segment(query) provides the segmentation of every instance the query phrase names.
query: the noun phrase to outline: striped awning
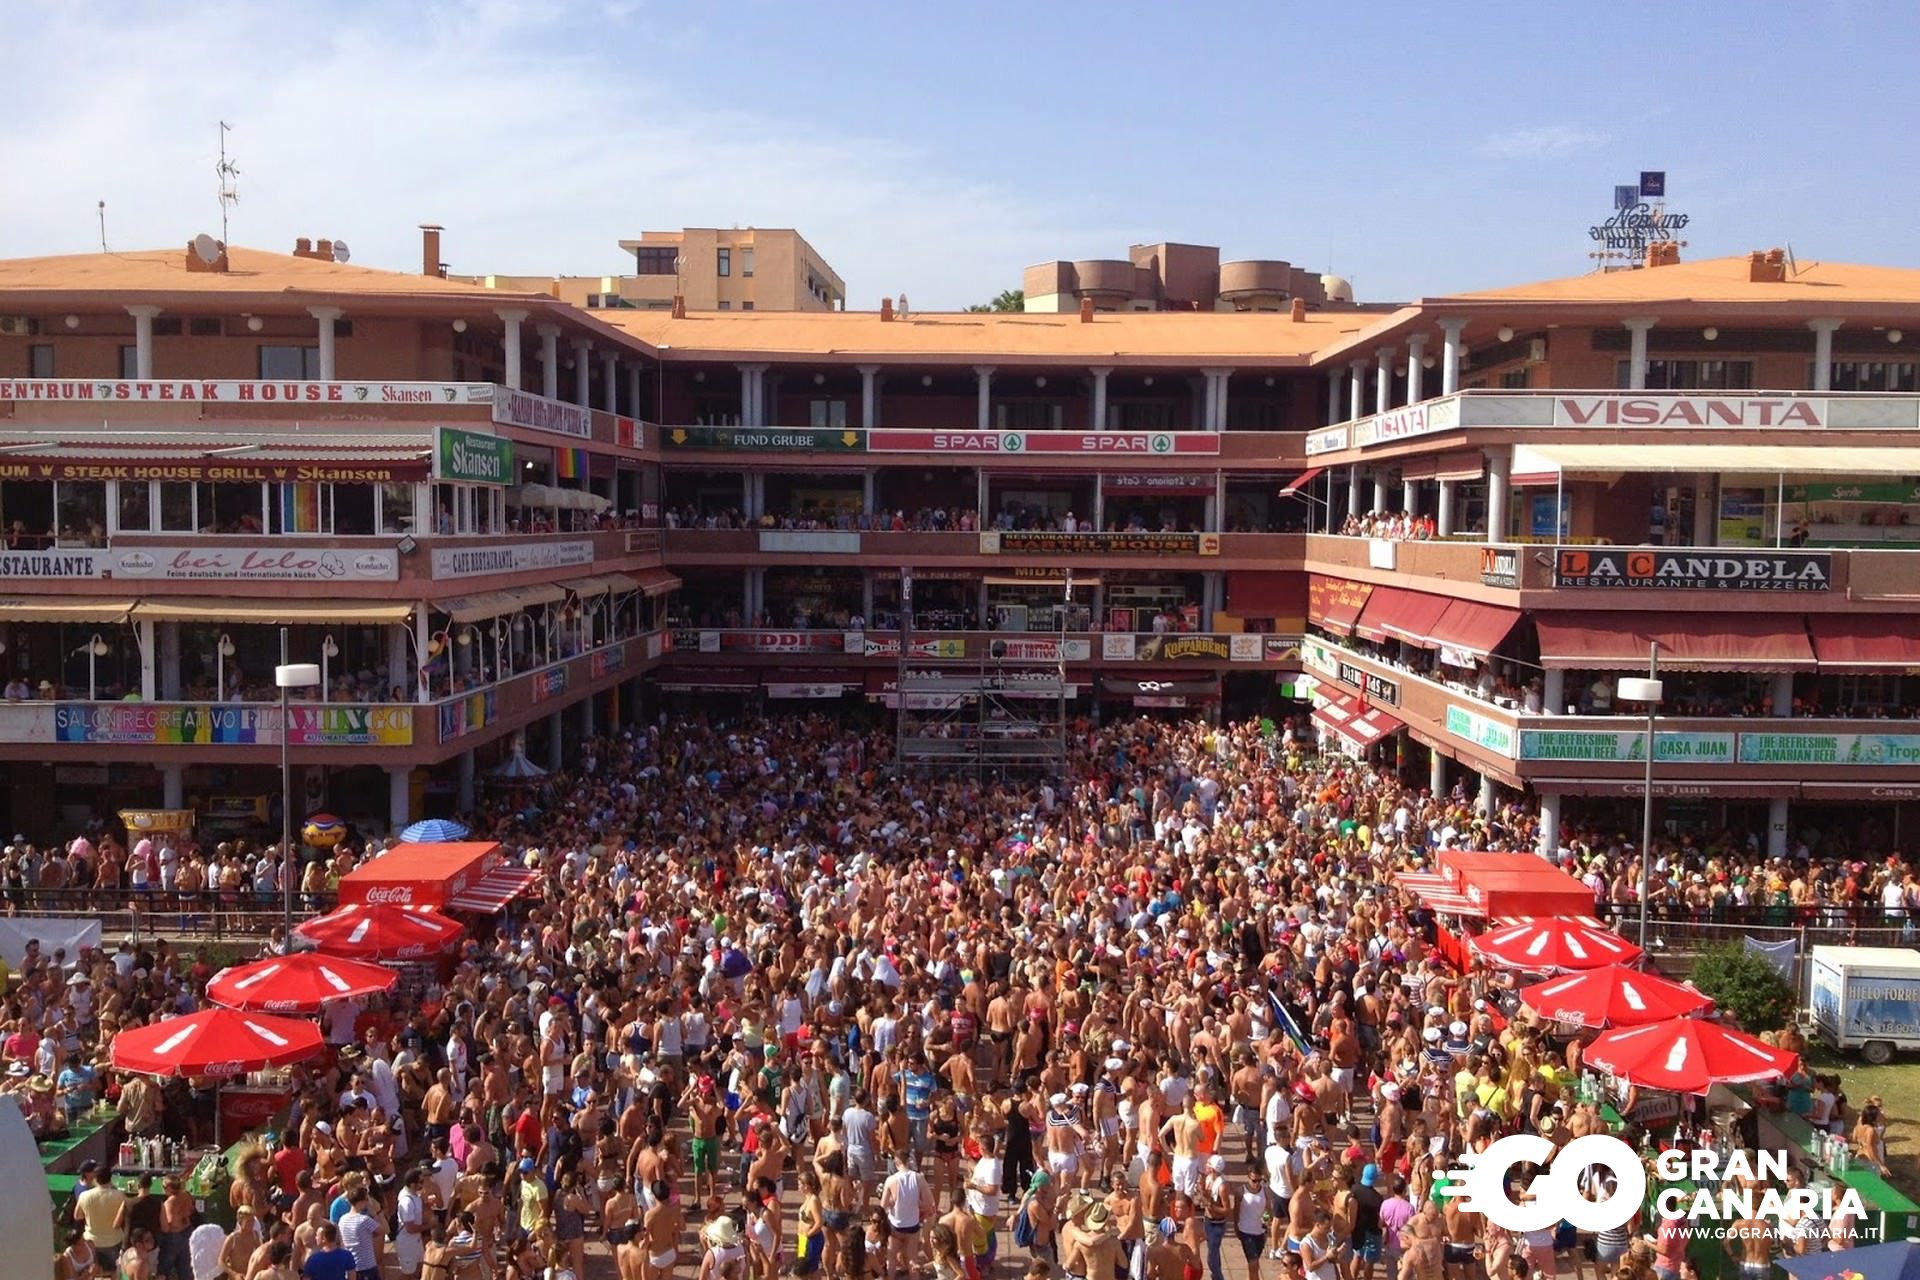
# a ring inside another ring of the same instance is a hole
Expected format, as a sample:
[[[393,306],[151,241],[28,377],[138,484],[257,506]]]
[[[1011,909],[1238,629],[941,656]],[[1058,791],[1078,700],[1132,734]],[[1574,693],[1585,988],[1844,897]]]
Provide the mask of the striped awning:
[[[1473,902],[1453,888],[1451,879],[1443,873],[1417,872],[1400,872],[1394,877],[1395,883],[1413,893],[1422,904],[1436,911],[1463,916],[1484,917],[1484,907]]]
[[[498,914],[517,897],[529,891],[539,879],[539,872],[528,868],[501,864],[488,871],[475,883],[448,899],[446,910],[483,914]]]

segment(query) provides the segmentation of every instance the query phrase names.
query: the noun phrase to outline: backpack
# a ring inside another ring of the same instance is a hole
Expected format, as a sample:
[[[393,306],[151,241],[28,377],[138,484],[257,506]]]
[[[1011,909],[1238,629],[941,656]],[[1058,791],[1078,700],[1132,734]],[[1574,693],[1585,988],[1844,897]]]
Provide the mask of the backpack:
[[[1027,1207],[1023,1202],[1014,1220],[1012,1232],[1014,1242],[1019,1248],[1030,1249],[1035,1244],[1037,1233],[1030,1217]]]

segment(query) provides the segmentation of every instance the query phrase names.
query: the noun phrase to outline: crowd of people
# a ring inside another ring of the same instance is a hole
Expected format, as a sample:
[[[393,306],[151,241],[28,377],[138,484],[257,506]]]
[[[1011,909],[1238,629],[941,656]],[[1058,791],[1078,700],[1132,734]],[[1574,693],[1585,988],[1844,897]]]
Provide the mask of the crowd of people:
[[[1403,511],[1375,511],[1366,513],[1349,514],[1340,530],[1341,535],[1405,541],[1412,540],[1428,540],[1437,536],[1437,523],[1431,515],[1410,513]]]
[[[1580,1052],[1514,1011],[1511,978],[1455,971],[1434,951],[1431,921],[1390,879],[1445,846],[1526,851],[1538,836],[1529,811],[1410,788],[1388,771],[1320,752],[1291,726],[1138,720],[1076,728],[1067,777],[1023,782],[893,777],[885,731],[794,715],[726,724],[683,716],[585,743],[577,769],[477,816],[481,829],[542,875],[536,896],[467,938],[433,995],[338,1003],[322,1017],[331,1052],[299,1069],[292,1115],[265,1144],[235,1154],[232,1231],[197,1222],[177,1184],[123,1193],[99,1170],[72,1208],[58,1276],[487,1280],[772,1280],[778,1276],[1224,1280],[1225,1271],[1294,1280],[1550,1277],[1579,1251],[1552,1231],[1513,1236],[1436,1192],[1462,1153],[1516,1129],[1564,1142],[1604,1123],[1575,1087]],[[5,1080],[54,1124],[106,1097],[135,1133],[204,1137],[206,1082],[154,1082],[104,1069],[114,1031],[197,1006],[211,967],[174,947],[130,944],[26,964],[4,1010]],[[1642,1223],[1584,1242],[1612,1280],[1678,1280],[1691,1266],[1670,1224]],[[1575,834],[1567,854],[1606,902],[1625,867]],[[103,841],[37,858],[73,876],[135,855]],[[1821,1120],[1847,1133],[1885,1118],[1830,1099]],[[1798,1249],[1847,1238],[1845,1222],[1796,1224]],[[302,874],[323,883],[372,850],[343,848]],[[227,851],[258,874],[279,874],[271,853]],[[176,868],[202,857],[183,842]]]

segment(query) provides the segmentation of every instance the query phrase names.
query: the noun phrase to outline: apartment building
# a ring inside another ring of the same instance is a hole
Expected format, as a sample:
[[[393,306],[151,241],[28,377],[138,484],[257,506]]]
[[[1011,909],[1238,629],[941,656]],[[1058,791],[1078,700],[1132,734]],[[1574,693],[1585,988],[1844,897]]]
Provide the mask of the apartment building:
[[[797,230],[779,228],[688,228],[678,231],[646,231],[636,240],[621,240],[618,247],[632,258],[631,271],[603,276],[540,277],[492,275],[463,278],[469,282],[504,290],[545,293],[571,306],[590,310],[620,308],[670,310],[677,298],[692,311],[834,311],[845,307],[846,287],[842,278]]]

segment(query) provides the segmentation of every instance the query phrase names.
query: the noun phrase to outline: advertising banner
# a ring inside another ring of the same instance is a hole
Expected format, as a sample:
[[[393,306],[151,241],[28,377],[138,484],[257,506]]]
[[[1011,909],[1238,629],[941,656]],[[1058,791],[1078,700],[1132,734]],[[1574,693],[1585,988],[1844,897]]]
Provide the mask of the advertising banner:
[[[499,387],[492,399],[492,416],[495,423],[581,439],[592,439],[592,412],[578,405],[551,399],[525,391]]]
[[[1027,454],[1124,455],[1137,456],[1216,455],[1220,452],[1220,435],[1208,432],[939,431],[878,428],[865,432],[867,449],[871,452],[906,452]]]
[[[280,743],[280,709],[276,706],[120,703],[66,703],[53,707],[53,740],[64,743],[166,745],[258,745]],[[388,705],[325,705],[290,708],[289,744],[303,746],[411,746],[414,709],[404,704]]]
[[[399,574],[398,552],[390,547],[355,550],[298,545],[265,547],[147,546],[119,549],[111,552],[114,577],[153,580],[281,581],[335,584],[360,581],[397,581]]]
[[[184,402],[234,404],[305,404],[430,405],[444,406],[487,403],[495,399],[496,387],[487,383],[263,381],[199,380],[64,380],[0,379],[0,401]]]
[[[1555,559],[1554,586],[1571,588],[1721,590],[1780,592],[1823,592],[1831,589],[1832,557],[1828,552],[1784,550],[1733,552],[1583,547],[1558,549]]]
[[[227,483],[409,483],[427,479],[430,467],[424,460],[359,460],[314,458],[301,461],[269,464],[241,462],[218,458],[90,460],[55,459],[29,460],[30,456],[0,460],[0,480],[47,481],[159,481]]]
[[[515,481],[513,443],[500,437],[455,428],[443,427],[437,431],[434,458],[434,478],[438,480],[504,486]]]
[[[590,668],[592,677],[596,679],[612,674],[624,668],[627,658],[625,644],[616,644],[596,650],[591,656]]]
[[[1075,553],[1141,555],[1219,555],[1219,535],[1211,533],[1147,532],[1078,532],[987,530],[980,533],[981,554],[1020,553],[1058,554]]]
[[[1743,764],[1920,766],[1920,734],[1799,733],[1795,732],[1743,732],[1738,735],[1737,762]]]
[[[0,551],[0,578],[89,579],[102,577],[111,565],[108,551],[95,549],[73,550],[57,549],[53,550],[14,550]]]
[[[594,546],[590,540],[564,540],[560,541],[497,544],[474,547],[436,547],[431,556],[432,575],[436,580],[576,567],[591,565],[594,559]]]
[[[850,555],[861,551],[861,535],[857,532],[847,531],[769,530],[758,533],[759,550],[763,552]]]
[[[440,703],[438,708],[439,730],[439,741],[443,743],[480,730],[496,718],[495,692],[490,689]]]
[[[570,667],[562,663],[537,673],[532,678],[529,685],[531,701],[538,702],[548,700],[563,695],[568,688]]]
[[[668,427],[661,432],[661,441],[665,448],[740,451],[792,451],[859,452],[864,450],[866,432],[853,429],[811,428],[756,428],[721,426]]]
[[[1519,735],[1521,760],[1570,761],[1612,763],[1645,762],[1645,731],[1619,730],[1547,730],[1523,729]],[[1656,762],[1722,764],[1734,762],[1734,735],[1730,733],[1659,732],[1656,736]]]
[[[1206,660],[1231,661],[1231,647],[1226,636],[1206,634],[1179,634],[1175,635],[1148,635],[1138,637],[1134,657],[1141,662],[1168,660]]]
[[[1446,727],[1449,735],[1465,740],[1487,752],[1511,759],[1515,753],[1514,730],[1505,724],[1463,707],[1449,703],[1446,714]]]

